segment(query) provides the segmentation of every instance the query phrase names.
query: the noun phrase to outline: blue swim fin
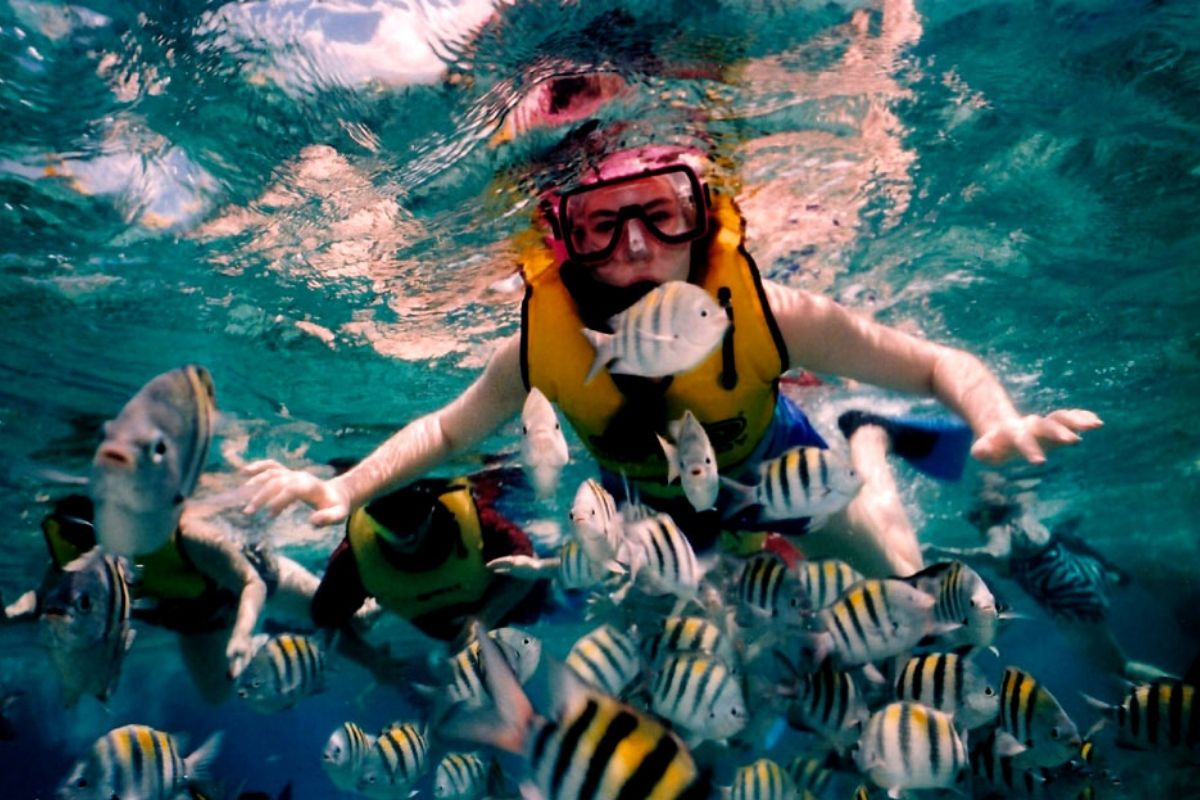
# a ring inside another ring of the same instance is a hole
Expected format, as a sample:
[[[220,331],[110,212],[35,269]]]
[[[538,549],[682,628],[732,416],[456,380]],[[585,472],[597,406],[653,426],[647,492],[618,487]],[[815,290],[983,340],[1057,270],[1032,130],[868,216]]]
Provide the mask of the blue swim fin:
[[[888,432],[893,452],[923,473],[938,479],[952,481],[962,477],[973,440],[973,432],[963,421],[954,416],[922,417],[910,416],[888,417],[863,411],[854,410],[843,413],[838,420],[838,425],[846,438],[863,425],[878,425]]]

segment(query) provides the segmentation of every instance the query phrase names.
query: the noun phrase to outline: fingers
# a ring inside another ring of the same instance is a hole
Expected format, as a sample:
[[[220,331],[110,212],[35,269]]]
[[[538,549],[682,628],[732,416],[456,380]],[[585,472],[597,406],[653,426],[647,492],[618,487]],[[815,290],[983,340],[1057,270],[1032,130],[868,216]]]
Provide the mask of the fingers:
[[[1104,425],[1103,420],[1093,412],[1083,409],[1060,409],[1047,414],[1046,418],[1077,432],[1097,429]]]
[[[257,475],[269,469],[276,468],[284,469],[284,467],[276,461],[271,459],[260,459],[245,465],[241,470],[251,475]]]
[[[340,505],[319,510],[310,515],[309,519],[310,523],[317,527],[331,525],[339,523],[346,519],[348,515],[348,509]]]

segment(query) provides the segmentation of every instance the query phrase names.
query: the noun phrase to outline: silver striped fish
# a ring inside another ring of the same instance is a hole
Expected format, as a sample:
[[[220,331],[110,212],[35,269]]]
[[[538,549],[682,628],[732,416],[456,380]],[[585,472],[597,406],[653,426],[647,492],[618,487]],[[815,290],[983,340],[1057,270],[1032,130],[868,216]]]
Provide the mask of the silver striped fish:
[[[647,663],[658,669],[663,661],[671,655],[687,653],[716,656],[732,667],[738,666],[738,659],[733,642],[717,624],[705,618],[696,616],[669,616],[662,619],[660,628],[651,635],[644,637],[641,644]]]
[[[698,511],[704,511],[715,507],[720,486],[716,454],[705,430],[689,409],[681,419],[669,424],[669,431],[675,443],[668,442],[662,435],[658,438],[668,464],[667,484],[671,483],[678,477],[689,503]]]
[[[723,477],[721,482],[733,493],[724,513],[727,519],[752,511],[748,519],[755,522],[769,522],[828,516],[841,510],[855,498],[863,483],[848,462],[828,450],[814,447],[797,447],[759,465],[757,485],[747,486]]]
[[[312,637],[284,633],[268,638],[264,636],[257,637],[258,645],[254,655],[244,671],[238,677],[236,684],[238,696],[257,712],[267,714],[291,707],[304,697],[320,691],[324,688],[325,655]]]
[[[935,597],[934,622],[959,624],[937,639],[947,649],[963,645],[980,648],[989,647],[994,640],[999,626],[999,613],[995,597],[981,576],[961,561],[956,560],[934,564],[904,580],[914,587]]]
[[[800,626],[803,622],[803,616],[811,610],[807,594],[782,557],[769,551],[753,555],[742,564],[735,575],[733,587],[738,606],[737,622],[744,627],[772,624],[783,626]]]
[[[794,697],[787,710],[787,720],[795,727],[813,731],[828,740],[839,750],[853,743],[870,714],[867,704],[851,675],[835,668],[827,659],[816,671],[800,676]]]
[[[334,784],[342,791],[352,791],[355,787],[363,764],[375,741],[375,737],[363,731],[355,722],[347,721],[331,734],[322,752],[322,766]]]
[[[448,692],[451,702],[464,702],[469,706],[477,707],[485,701],[485,681],[481,671],[481,652],[479,642],[473,640],[449,659],[450,675]],[[541,641],[527,632],[510,626],[489,631],[488,636],[499,645],[505,659],[522,683],[527,682],[536,670],[541,658]]]
[[[563,589],[572,590],[588,589],[600,583],[608,573],[600,565],[596,565],[588,556],[577,540],[567,540],[560,549],[558,575],[559,584]]]
[[[660,513],[649,519],[629,524],[626,529],[627,542],[625,550],[631,585],[637,583],[652,593],[676,595],[682,599],[695,599],[701,578],[699,566],[693,549],[688,539],[668,514]]]
[[[842,667],[861,665],[896,656],[910,649],[928,633],[933,624],[933,597],[895,579],[867,579],[854,585],[832,605],[815,614],[825,632],[817,640],[817,662],[821,661],[827,653],[832,652]]]
[[[822,796],[833,775],[833,770],[828,767],[820,760],[805,756],[797,756],[787,765],[787,771],[793,782],[799,796],[803,798]]]
[[[690,370],[711,354],[721,342],[730,323],[727,315],[715,299],[699,286],[683,281],[668,281],[653,289],[627,309],[608,320],[613,333],[608,334],[584,328],[582,332],[597,353],[584,381],[587,385],[603,368],[614,374],[626,374],[647,377],[664,377]]]
[[[490,764],[474,753],[448,753],[438,764],[435,770],[433,796],[439,800],[479,800],[487,794],[490,768]]]
[[[949,715],[916,703],[894,702],[872,715],[861,738],[855,758],[858,768],[878,786],[887,789],[890,793],[902,790],[951,787],[961,779],[969,762],[964,742],[955,729]]]
[[[198,783],[207,780],[210,765],[218,753],[222,736],[220,732],[213,735],[189,756],[181,757],[176,740],[170,735],[143,725],[127,725],[110,731],[94,743],[86,756],[77,762],[59,787],[56,797],[60,800],[110,800],[114,798],[137,798],[141,800],[172,800],[186,793]]]
[[[1000,727],[1028,750],[1016,756],[1015,763],[1020,767],[1054,767],[1062,764],[1079,754],[1082,742],[1076,727],[1051,693],[1029,674],[1014,667],[1009,667],[1004,670],[1000,693]]]
[[[527,396],[522,412],[521,462],[527,476],[539,498],[548,499],[556,493],[562,469],[569,461],[568,447],[557,416],[551,403],[538,387],[532,387]]]
[[[94,548],[65,566],[61,575],[42,598],[40,620],[42,637],[49,647],[51,659],[60,677],[65,706],[71,707],[86,693],[105,701],[117,685],[126,651],[132,644],[135,633],[130,627],[130,594],[123,562],[112,556],[103,554],[100,548]]]
[[[917,702],[951,715],[962,731],[972,729],[992,721],[999,712],[999,697],[995,688],[972,660],[952,653],[929,653],[910,658],[901,670],[895,685],[897,699]]]
[[[575,495],[569,515],[575,537],[592,563],[602,568],[613,566],[625,538],[624,521],[618,511],[613,497],[597,480],[590,478],[582,482]]]
[[[797,793],[791,777],[775,762],[769,759],[761,758],[748,765],[739,768],[735,774],[729,793],[729,800],[795,800]]]
[[[1089,703],[1100,710],[1116,724],[1118,744],[1126,747],[1144,750],[1200,750],[1200,700],[1196,687],[1178,680],[1161,680],[1133,687],[1117,706],[1112,706],[1085,695]]]
[[[825,608],[832,604],[852,585],[862,580],[864,576],[845,562],[837,559],[822,559],[811,561],[801,561],[797,566],[797,572],[801,586],[807,594],[811,608],[817,610]]]
[[[381,732],[363,762],[356,783],[356,791],[374,800],[389,800],[407,797],[414,785],[428,770],[428,742],[420,726],[410,722],[393,724]]]
[[[654,712],[687,730],[698,738],[720,740],[733,736],[742,730],[748,722],[748,714],[742,688],[738,679],[723,661],[715,657],[699,655],[675,655],[664,661],[651,687],[651,707]]]
[[[641,666],[638,650],[634,640],[611,625],[604,624],[586,634],[574,643],[565,660],[567,666],[574,670],[579,677],[589,684],[610,695],[620,696],[625,689],[639,674]]]

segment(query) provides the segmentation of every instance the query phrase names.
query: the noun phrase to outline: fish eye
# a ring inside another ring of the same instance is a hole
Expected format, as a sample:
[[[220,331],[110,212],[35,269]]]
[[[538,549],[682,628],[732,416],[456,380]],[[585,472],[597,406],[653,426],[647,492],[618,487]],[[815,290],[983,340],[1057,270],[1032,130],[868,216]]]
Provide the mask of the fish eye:
[[[522,426],[523,435],[527,435],[528,433],[528,428],[527,424]]]
[[[707,317],[708,315],[707,309],[706,311],[702,309],[700,312],[700,316],[703,317]]]
[[[1057,726],[1050,728],[1049,734],[1052,739],[1056,740],[1061,736],[1060,730]]]
[[[76,782],[76,786],[80,788],[86,788],[88,785],[88,780],[84,777],[80,777]]]
[[[984,689],[984,694],[989,697],[993,696],[995,693],[994,687],[989,686]]]
[[[965,617],[961,620],[963,625],[968,625],[969,623],[969,617]]]
[[[151,459],[154,463],[160,463],[167,451],[167,445],[164,437],[160,435],[155,437],[154,441],[146,446]]]
[[[969,603],[972,608],[976,607],[976,600],[972,599],[968,601],[970,602]]]
[[[81,610],[86,611],[90,610],[91,606],[91,600],[89,595],[85,594],[80,597],[78,605]]]

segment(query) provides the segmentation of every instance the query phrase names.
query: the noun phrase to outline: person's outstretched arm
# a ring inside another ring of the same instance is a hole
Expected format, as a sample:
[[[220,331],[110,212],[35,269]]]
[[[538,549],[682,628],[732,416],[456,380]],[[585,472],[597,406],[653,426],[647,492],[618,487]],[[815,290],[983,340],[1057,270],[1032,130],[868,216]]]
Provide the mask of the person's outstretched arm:
[[[765,280],[766,294],[787,348],[790,366],[852,378],[885,388],[933,396],[965,419],[977,437],[971,455],[987,463],[1001,463],[1019,455],[1034,464],[1045,461],[1044,449],[1080,442],[1079,433],[1103,425],[1097,414],[1081,409],[1061,409],[1044,415],[1021,415],[993,372],[981,360],[967,352],[923,340],[858,316],[828,298]]]
[[[376,496],[412,481],[453,454],[471,447],[519,412],[525,400],[526,392],[521,376],[519,337],[514,335],[500,343],[481,376],[453,401],[441,409],[419,418],[400,430],[348,472],[328,480],[322,480],[306,472],[289,469],[271,460],[256,461],[245,467],[252,477],[246,482],[251,498],[243,511],[252,514],[263,508],[275,516],[299,499],[316,509],[310,520],[315,525],[333,524],[345,519],[352,510]]]

